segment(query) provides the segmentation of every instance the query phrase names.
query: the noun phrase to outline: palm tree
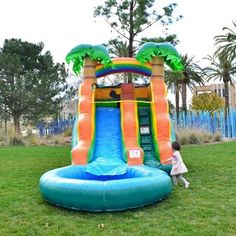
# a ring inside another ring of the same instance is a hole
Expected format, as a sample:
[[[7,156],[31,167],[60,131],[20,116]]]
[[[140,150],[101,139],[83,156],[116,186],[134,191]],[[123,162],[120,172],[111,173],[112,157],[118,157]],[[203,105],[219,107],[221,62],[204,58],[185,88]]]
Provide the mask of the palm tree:
[[[215,55],[219,54],[220,53],[229,58],[229,60],[233,60],[236,56],[236,31],[233,30],[227,27],[225,27],[222,29],[227,31],[226,34],[222,35],[215,36],[215,44],[220,47],[216,50]],[[236,20],[233,24],[236,30]]]
[[[180,110],[179,105],[179,98],[181,85],[183,76],[182,72],[178,71],[174,71],[166,70],[165,73],[165,81],[168,89],[173,89],[175,94],[175,106],[176,116],[177,120],[176,121],[178,125],[179,123],[179,114]]]
[[[233,80],[231,76],[236,74],[236,63],[233,63],[233,59],[228,58],[227,55],[223,54],[218,54],[218,56],[214,56],[214,57],[208,55],[206,58],[210,63],[212,65],[209,67],[204,68],[207,78],[208,81],[214,79],[214,80],[218,79],[223,81],[225,90],[225,118],[227,118],[227,116],[229,109],[229,82],[232,86],[233,84]]]
[[[184,67],[182,71],[183,75],[181,87],[182,87],[182,105],[183,111],[186,116],[187,112],[187,87],[188,87],[192,90],[193,86],[194,88],[196,84],[204,85],[203,73],[202,70],[199,65],[197,65],[194,61],[194,57],[188,57],[187,53],[186,55],[181,56],[182,60],[182,63]]]

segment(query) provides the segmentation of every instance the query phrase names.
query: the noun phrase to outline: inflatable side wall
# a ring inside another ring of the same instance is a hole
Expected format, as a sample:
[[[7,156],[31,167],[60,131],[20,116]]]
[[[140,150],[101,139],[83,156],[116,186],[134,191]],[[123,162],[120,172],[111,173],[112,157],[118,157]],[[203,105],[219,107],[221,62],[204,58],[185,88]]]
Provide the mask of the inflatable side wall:
[[[86,57],[85,62],[84,69],[84,82],[80,85],[79,96],[78,111],[77,134],[78,137],[77,142],[77,146],[73,147],[71,155],[72,155],[72,164],[81,165],[86,165],[88,162],[91,155],[91,150],[92,152],[95,130],[95,111],[94,96],[93,85],[95,81],[95,63]]]
[[[122,131],[123,140],[126,151],[125,152],[128,159],[128,165],[139,165],[143,164],[143,159],[144,153],[142,149],[139,145],[139,128],[138,117],[137,104],[135,101],[134,85],[130,83],[131,84],[122,84],[121,87],[121,111],[122,117],[121,121]]]
[[[121,102],[121,117],[122,133],[124,145],[126,150],[125,151],[126,156],[128,161],[128,165],[138,165],[143,164],[143,156],[144,154],[142,148],[140,148],[139,143],[138,119],[137,114],[137,105],[135,102],[131,101],[124,101],[126,102]]]
[[[152,106],[151,104],[152,112],[152,117],[154,133],[154,140],[155,150],[160,156],[160,160],[161,164],[170,164],[169,160],[172,155],[171,140],[171,123],[169,115],[169,110],[167,96],[167,91],[166,86],[164,82],[164,73],[163,58],[153,58],[153,70],[150,83],[151,88],[152,100]]]

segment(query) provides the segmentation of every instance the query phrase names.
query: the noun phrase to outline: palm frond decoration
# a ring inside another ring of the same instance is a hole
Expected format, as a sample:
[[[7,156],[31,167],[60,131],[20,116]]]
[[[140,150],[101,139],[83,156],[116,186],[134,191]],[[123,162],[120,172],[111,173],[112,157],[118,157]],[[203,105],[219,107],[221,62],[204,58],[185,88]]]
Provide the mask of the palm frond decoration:
[[[88,57],[89,58],[93,60],[95,60],[102,64],[103,64],[106,66],[111,65],[112,62],[108,52],[106,48],[102,45],[97,45],[93,46],[88,44],[80,44],[72,49],[67,55],[66,58],[66,62],[69,64],[71,61],[73,64],[73,72],[74,70],[75,74],[79,74],[80,71],[83,66],[84,58]]]
[[[152,60],[152,57],[162,57],[165,59],[164,60],[170,68],[176,71],[181,71],[183,68],[183,66],[181,62],[181,58],[177,51],[171,44],[167,43],[160,43],[146,42],[148,43],[144,43],[138,51],[136,57],[136,59],[142,63],[149,62]]]

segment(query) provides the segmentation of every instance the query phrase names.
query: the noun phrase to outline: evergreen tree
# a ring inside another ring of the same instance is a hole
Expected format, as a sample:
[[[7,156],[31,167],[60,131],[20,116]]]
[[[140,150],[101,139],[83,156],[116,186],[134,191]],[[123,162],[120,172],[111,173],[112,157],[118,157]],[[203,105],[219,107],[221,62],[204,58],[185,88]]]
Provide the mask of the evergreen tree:
[[[65,88],[66,80],[66,72],[64,64],[54,63],[51,53],[47,51],[43,53],[44,46],[43,43],[35,44],[23,41],[20,39],[6,39],[2,49],[0,52],[0,94],[1,104],[0,108],[3,112],[5,106],[5,111],[13,118],[16,134],[20,134],[20,119],[22,118],[33,121],[37,120],[45,116],[58,113],[60,106],[61,99],[59,95]]]

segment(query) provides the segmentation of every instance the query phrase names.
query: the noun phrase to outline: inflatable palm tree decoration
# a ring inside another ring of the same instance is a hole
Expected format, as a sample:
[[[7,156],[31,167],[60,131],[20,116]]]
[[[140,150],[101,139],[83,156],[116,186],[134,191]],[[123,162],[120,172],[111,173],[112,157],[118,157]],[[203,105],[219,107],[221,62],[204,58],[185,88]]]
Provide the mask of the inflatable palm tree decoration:
[[[166,86],[164,82],[164,61],[172,69],[176,71],[180,71],[184,68],[181,62],[181,58],[175,48],[171,44],[165,43],[159,43],[149,42],[142,45],[137,54],[136,59],[142,63],[148,62],[152,62],[152,74],[150,80],[150,84],[152,97],[152,101],[151,105],[152,107],[154,127],[157,127],[154,131],[155,138],[154,143],[156,153],[160,153],[160,160],[162,164],[169,164],[169,158],[172,154],[171,142],[171,124],[169,116],[169,110],[167,96],[167,91]],[[158,124],[162,124],[161,126]]]
[[[152,60],[157,57],[162,58],[172,70],[179,71],[183,69],[183,65],[182,65],[180,56],[176,50],[171,44],[167,43],[158,43],[148,42],[144,44],[143,44],[139,50],[136,56],[136,59],[142,63],[154,61]]]
[[[88,72],[90,71],[91,73],[91,67],[94,74],[94,78],[95,76],[95,67],[97,62],[104,64],[105,66],[111,64],[111,60],[109,54],[107,50],[104,46],[100,45],[96,45],[94,46],[87,44],[80,44],[72,49],[66,56],[66,60],[68,64],[71,62],[73,63],[73,70],[75,74],[79,74],[82,68],[84,67],[84,76],[85,78],[92,75]]]

